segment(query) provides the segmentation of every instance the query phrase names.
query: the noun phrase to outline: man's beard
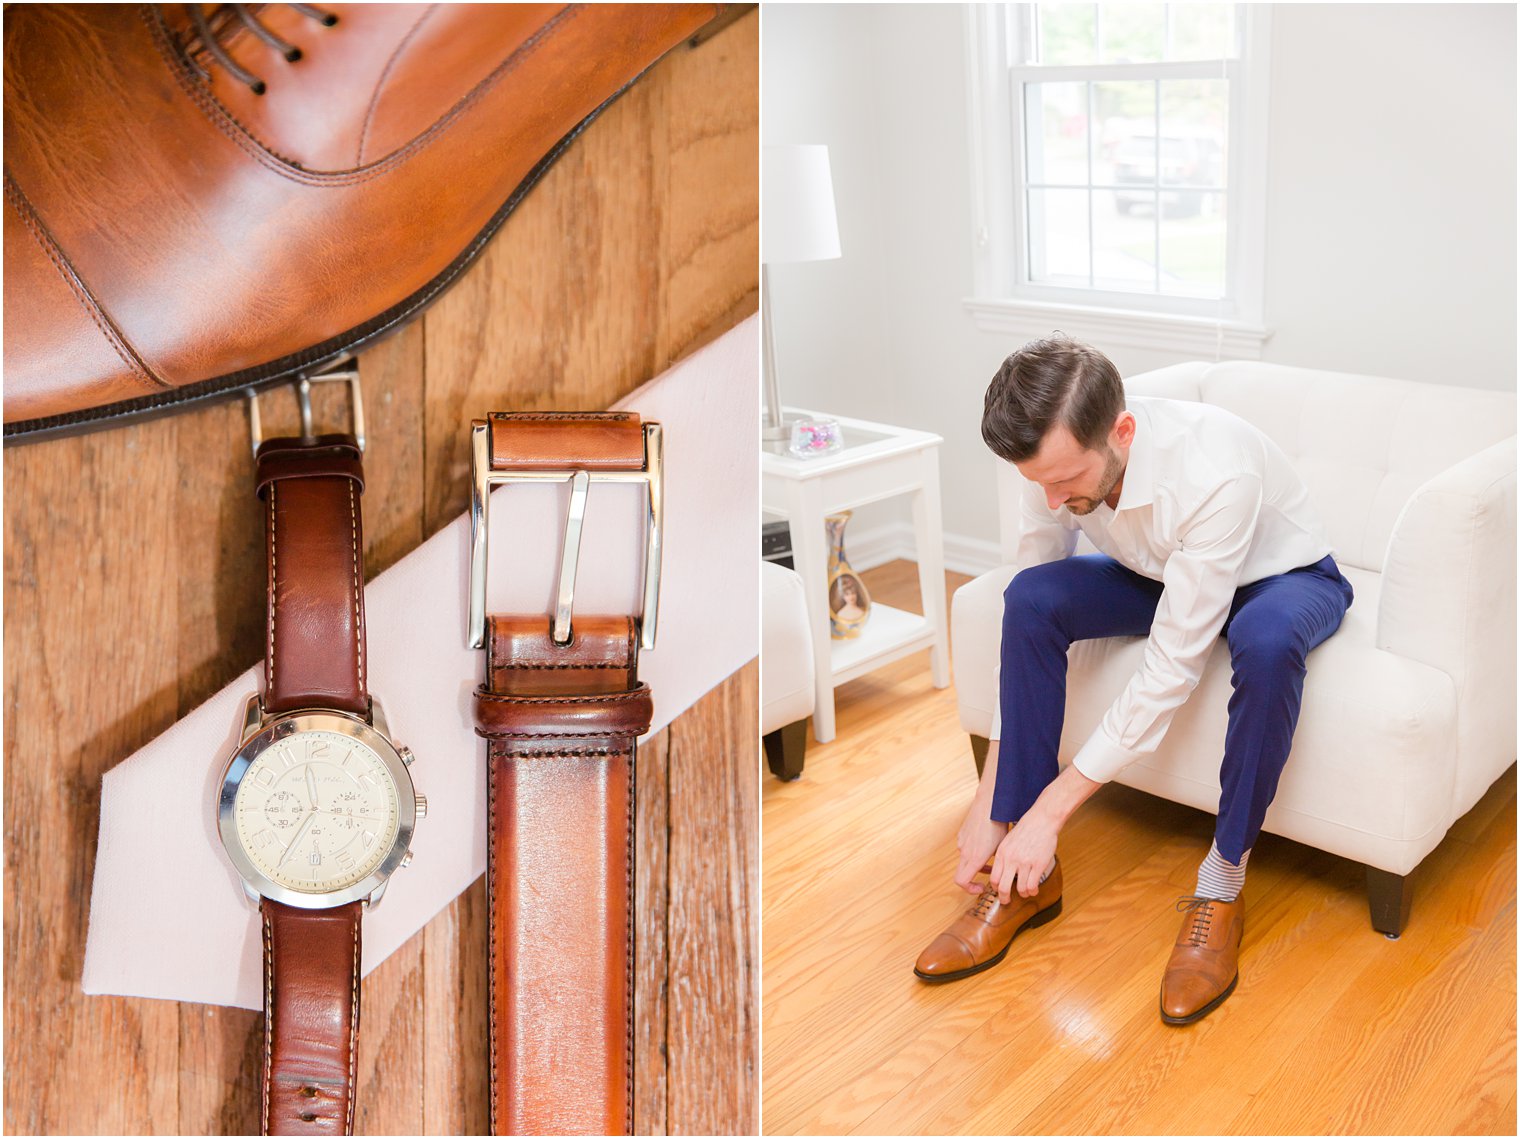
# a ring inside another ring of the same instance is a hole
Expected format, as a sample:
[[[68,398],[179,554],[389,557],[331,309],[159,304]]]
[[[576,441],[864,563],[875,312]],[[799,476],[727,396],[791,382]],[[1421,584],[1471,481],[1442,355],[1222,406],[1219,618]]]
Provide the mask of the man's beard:
[[[1099,489],[1095,496],[1069,499],[1064,505],[1069,512],[1078,516],[1085,516],[1096,510],[1098,504],[1110,495],[1122,476],[1123,472],[1123,463],[1118,453],[1109,446],[1106,450],[1105,466],[1099,481]]]

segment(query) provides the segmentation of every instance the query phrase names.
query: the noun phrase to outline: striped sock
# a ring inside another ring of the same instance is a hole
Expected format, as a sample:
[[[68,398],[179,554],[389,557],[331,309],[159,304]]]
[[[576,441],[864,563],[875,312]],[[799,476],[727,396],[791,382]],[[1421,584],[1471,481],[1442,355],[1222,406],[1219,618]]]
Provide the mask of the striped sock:
[[[1247,864],[1250,854],[1249,850],[1243,853],[1238,865],[1231,864],[1223,858],[1215,844],[1211,844],[1211,848],[1199,869],[1196,892],[1197,896],[1232,902],[1237,899],[1243,886]]]

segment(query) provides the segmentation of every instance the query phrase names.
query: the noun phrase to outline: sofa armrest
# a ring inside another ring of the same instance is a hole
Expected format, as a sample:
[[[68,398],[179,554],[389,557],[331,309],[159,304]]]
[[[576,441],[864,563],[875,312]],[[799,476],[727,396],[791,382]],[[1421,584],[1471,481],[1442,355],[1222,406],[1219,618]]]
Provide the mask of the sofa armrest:
[[[1516,439],[1512,437],[1482,451],[1430,479],[1411,496],[1395,523],[1383,567],[1376,647],[1439,668],[1453,679],[1460,704],[1487,710],[1487,716],[1505,715],[1513,728],[1516,681]]]

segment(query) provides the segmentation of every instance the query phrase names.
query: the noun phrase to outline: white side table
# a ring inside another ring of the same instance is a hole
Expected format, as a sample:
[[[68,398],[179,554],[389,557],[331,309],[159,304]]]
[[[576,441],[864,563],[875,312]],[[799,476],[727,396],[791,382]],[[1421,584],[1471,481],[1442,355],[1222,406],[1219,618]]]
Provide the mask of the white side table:
[[[795,569],[807,586],[807,603],[814,653],[816,694],[812,733],[821,744],[835,738],[833,688],[915,651],[931,648],[931,677],[936,688],[946,688],[950,681],[938,459],[941,437],[928,432],[833,416],[841,424],[844,448],[828,455],[806,460],[762,446],[762,507],[790,521]],[[827,589],[828,555],[825,516],[899,495],[911,495],[924,617],[873,602],[870,616],[858,639],[831,639]],[[818,415],[801,409],[786,408],[788,415]]]

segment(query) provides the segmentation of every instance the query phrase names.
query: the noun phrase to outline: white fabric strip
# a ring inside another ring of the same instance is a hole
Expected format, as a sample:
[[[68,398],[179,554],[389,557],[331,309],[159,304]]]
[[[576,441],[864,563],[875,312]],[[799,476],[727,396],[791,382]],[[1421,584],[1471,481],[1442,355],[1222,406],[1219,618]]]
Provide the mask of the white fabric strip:
[[[82,984],[86,993],[141,996],[256,1008],[262,1004],[262,950],[258,919],[220,845],[212,813],[223,767],[239,732],[246,697],[259,689],[257,665],[104,776],[99,839]],[[665,425],[666,485],[663,586],[656,648],[641,655],[641,676],[653,689],[656,732],[758,652],[758,321],[752,317],[617,405]],[[430,809],[415,831],[413,864],[393,875],[383,904],[365,916],[362,967],[369,973],[483,873],[486,859],[483,744],[473,731],[471,695],[481,676],[483,652],[465,647],[470,520],[465,514],[370,583],[365,590],[370,690],[383,703],[394,738],[416,753],[411,772]],[[491,557],[487,612],[552,612],[567,487],[511,484],[491,494]],[[636,611],[642,550],[642,488],[597,483],[591,490],[576,592],[577,613]]]

